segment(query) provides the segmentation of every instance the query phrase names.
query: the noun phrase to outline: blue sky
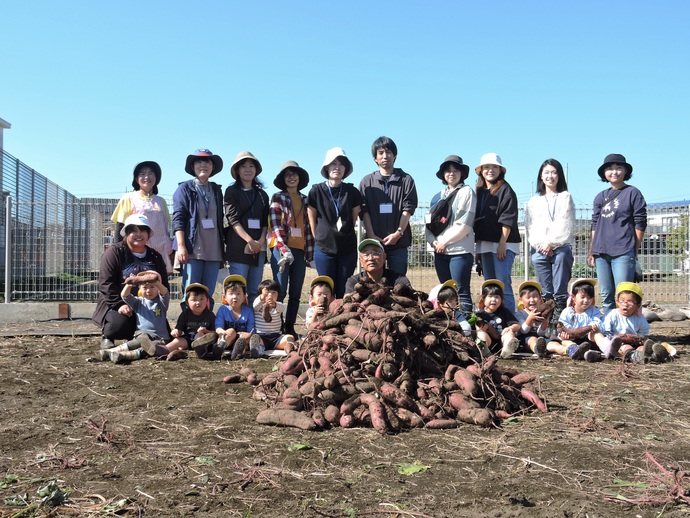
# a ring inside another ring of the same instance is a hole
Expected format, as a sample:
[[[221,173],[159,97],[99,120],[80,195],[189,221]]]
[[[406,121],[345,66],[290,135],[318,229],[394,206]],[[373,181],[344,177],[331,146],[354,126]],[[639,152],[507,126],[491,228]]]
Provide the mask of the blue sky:
[[[502,155],[508,179],[522,202],[530,197],[541,161],[553,156],[569,167],[569,188],[578,206],[587,206],[604,186],[595,172],[607,153],[623,153],[634,166],[632,184],[640,188],[649,203],[689,199],[688,160],[690,69],[689,3],[682,0],[429,2],[410,1],[342,2],[121,1],[117,2],[3,0],[0,52],[0,117],[13,124],[4,134],[4,149],[77,196],[118,197],[131,187],[131,169],[142,160],[157,160],[164,170],[160,193],[170,198],[178,183],[188,178],[183,169],[186,155],[203,146],[222,156],[227,168],[213,179],[225,186],[230,183],[229,166],[237,152],[248,149],[260,159],[269,194],[275,191],[272,182],[284,160],[294,159],[309,171],[312,182],[322,181],[319,172],[327,148],[343,146],[354,165],[353,184],[375,168],[369,145],[380,135],[391,136],[399,146],[397,164],[416,178],[420,201],[428,201],[441,186],[434,173],[447,154],[459,154],[473,168],[489,150]]]

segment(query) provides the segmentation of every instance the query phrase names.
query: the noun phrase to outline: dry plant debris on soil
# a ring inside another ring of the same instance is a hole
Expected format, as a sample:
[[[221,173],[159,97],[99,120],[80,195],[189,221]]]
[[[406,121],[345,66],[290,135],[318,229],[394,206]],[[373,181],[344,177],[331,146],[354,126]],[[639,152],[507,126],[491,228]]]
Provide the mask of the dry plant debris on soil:
[[[463,517],[468,516],[561,516],[565,517],[646,516],[687,517],[690,513],[689,494],[690,380],[687,350],[688,328],[654,325],[651,331],[680,350],[676,361],[662,365],[584,364],[563,359],[498,361],[498,366],[536,375],[550,411],[515,415],[490,428],[461,423],[457,428],[435,430],[416,428],[400,434],[381,434],[369,426],[312,431],[258,425],[254,418],[267,405],[252,398],[254,387],[246,383],[229,385],[221,380],[238,369],[238,363],[185,360],[174,363],[144,360],[124,365],[86,362],[98,349],[97,337],[9,337],[0,339],[0,516],[306,516],[310,517],[403,516]],[[275,360],[243,360],[239,364],[264,376],[278,366]]]

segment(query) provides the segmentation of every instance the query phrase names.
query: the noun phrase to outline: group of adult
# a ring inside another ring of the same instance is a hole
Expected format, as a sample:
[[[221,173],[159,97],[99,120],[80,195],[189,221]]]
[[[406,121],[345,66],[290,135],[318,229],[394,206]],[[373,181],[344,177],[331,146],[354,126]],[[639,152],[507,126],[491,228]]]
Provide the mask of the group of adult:
[[[343,148],[328,149],[320,172],[325,181],[312,186],[307,196],[301,192],[309,183],[309,173],[295,161],[285,162],[273,182],[279,190],[270,200],[259,177],[263,169],[258,159],[248,151],[239,152],[229,169],[234,182],[223,191],[211,178],[223,170],[223,159],[205,148],[187,156],[184,171],[193,178],[179,184],[174,194],[172,219],[165,201],[157,194],[162,172],[158,163],[149,160],[135,165],[131,191],[122,196],[111,218],[116,224],[116,242],[103,253],[99,278],[99,297],[93,321],[102,328],[104,341],[132,338],[136,324],[131,311],[119,296],[125,278],[140,271],[156,270],[165,284],[175,265],[181,270],[183,289],[196,282],[208,287],[211,302],[220,269],[227,263],[230,274],[241,274],[247,281],[247,294],[250,302],[256,297],[268,251],[273,275],[280,286],[280,302],[288,297],[284,332],[293,334],[307,265],[313,262],[318,274],[333,278],[335,298],[342,298],[359,259],[365,270],[383,259],[388,273],[405,278],[412,235],[409,223],[418,203],[414,178],[395,165],[398,149],[389,137],[379,137],[370,148],[378,169],[363,178],[358,188],[344,181],[354,170]],[[505,180],[506,169],[497,153],[487,153],[475,168],[478,178],[475,191],[465,184],[470,169],[457,154],[445,158],[436,174],[445,186],[431,203],[453,196],[451,218],[447,227],[436,236],[427,230],[426,237],[434,252],[435,267],[439,281],[456,280],[462,309],[471,310],[470,276],[474,263],[486,278],[497,278],[505,283],[505,306],[514,309],[511,273],[515,256],[519,254],[518,208],[516,194]],[[634,277],[635,259],[646,225],[646,205],[640,191],[626,184],[633,170],[622,155],[608,155],[598,174],[611,187],[595,197],[589,263],[597,268],[604,309],[612,308],[616,284]],[[527,236],[533,249],[532,259],[545,298],[554,298],[557,304],[565,305],[573,260],[572,254],[574,210],[560,162],[549,158],[538,170],[537,195],[528,202],[526,217]],[[356,227],[358,218],[364,223],[369,249],[358,250]]]
[[[442,233],[435,235],[427,228],[426,237],[429,244],[434,249],[435,267],[440,283],[452,279],[457,282],[461,307],[468,312],[472,306],[469,283],[473,265],[488,279],[500,279],[505,285],[504,305],[512,311],[516,310],[511,279],[514,259],[519,254],[518,203],[516,194],[505,179],[507,171],[498,154],[488,152],[474,169],[478,176],[475,192],[465,182],[469,175],[469,167],[456,155],[448,156],[440,166],[437,175],[445,187],[432,201],[432,206],[442,199],[452,199],[452,213],[449,225]],[[647,223],[646,203],[640,191],[626,183],[631,177],[633,168],[621,154],[608,154],[598,170],[598,177],[610,186],[595,197],[593,206],[590,247],[586,263],[596,268],[600,289],[603,311],[607,312],[615,307],[614,295],[616,286],[621,282],[634,280],[637,253],[640,248]],[[531,251],[532,262],[545,299],[554,299],[557,315],[566,307],[574,259],[572,249],[574,242],[575,207],[568,191],[563,168],[559,160],[547,159],[540,166],[537,176],[537,193],[527,203],[525,214],[525,228]]]

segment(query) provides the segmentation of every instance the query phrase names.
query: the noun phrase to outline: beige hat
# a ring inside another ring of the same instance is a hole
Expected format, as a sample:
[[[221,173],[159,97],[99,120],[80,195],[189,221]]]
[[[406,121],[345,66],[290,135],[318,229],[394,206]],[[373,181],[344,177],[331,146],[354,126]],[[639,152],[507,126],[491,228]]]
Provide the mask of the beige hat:
[[[487,165],[491,164],[500,166],[502,173],[506,174],[506,168],[502,165],[502,161],[499,155],[495,153],[486,153],[481,157],[480,164],[474,168],[478,175],[481,175],[481,169],[483,165]]]
[[[343,179],[347,178],[353,171],[353,167],[351,161],[347,157],[345,151],[339,147],[335,147],[328,150],[325,157],[321,170],[321,174],[324,178],[328,179],[327,166],[337,158],[339,158],[343,161],[346,168]]]
[[[237,180],[237,168],[240,162],[246,159],[250,159],[255,162],[256,170],[256,177],[262,172],[262,167],[260,163],[252,153],[248,151],[240,151],[235,158],[231,166],[231,174],[233,179]]]

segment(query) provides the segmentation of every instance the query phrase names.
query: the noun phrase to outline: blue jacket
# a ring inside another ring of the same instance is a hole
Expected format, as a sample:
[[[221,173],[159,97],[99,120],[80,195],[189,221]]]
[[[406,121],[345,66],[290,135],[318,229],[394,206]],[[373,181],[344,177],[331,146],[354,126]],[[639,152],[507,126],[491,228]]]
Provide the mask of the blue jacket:
[[[172,219],[173,227],[173,232],[183,231],[185,235],[185,245],[190,254],[193,250],[193,246],[196,235],[196,224],[198,208],[198,198],[196,189],[194,184],[195,180],[191,179],[179,184],[173,196],[173,215]],[[221,244],[221,252],[223,249],[223,198],[221,187],[217,184],[213,182],[208,182],[212,189],[216,204],[217,210],[217,220],[215,224],[218,234],[219,241]],[[177,241],[173,239],[173,248],[177,250]]]

